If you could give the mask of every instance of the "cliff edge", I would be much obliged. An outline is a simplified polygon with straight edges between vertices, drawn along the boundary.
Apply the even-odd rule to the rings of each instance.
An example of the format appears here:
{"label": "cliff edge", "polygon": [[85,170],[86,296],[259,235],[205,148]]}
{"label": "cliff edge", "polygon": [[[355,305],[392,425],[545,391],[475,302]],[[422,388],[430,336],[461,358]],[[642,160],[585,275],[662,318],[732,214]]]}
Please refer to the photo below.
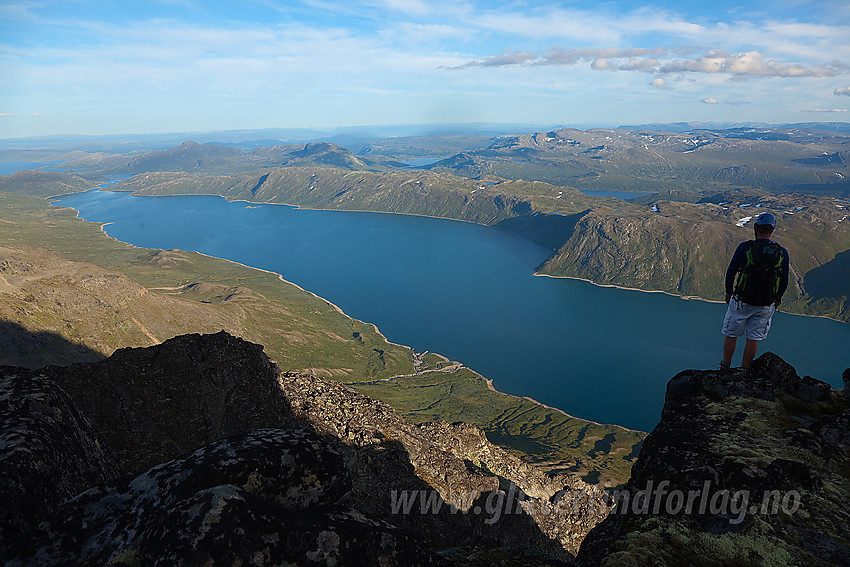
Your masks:
{"label": "cliff edge", "polygon": [[850,565],[850,517],[845,506],[850,493],[850,411],[845,394],[812,377],[798,377],[794,369],[773,353],[767,353],[758,358],[750,371],[740,370],[729,373],[710,371],[683,371],[669,382],[661,422],[648,436],[625,489],[611,496],[617,505],[610,516],[590,532],[577,557],[581,566],[661,566],[672,565],[727,566],[798,565],[815,566]]}

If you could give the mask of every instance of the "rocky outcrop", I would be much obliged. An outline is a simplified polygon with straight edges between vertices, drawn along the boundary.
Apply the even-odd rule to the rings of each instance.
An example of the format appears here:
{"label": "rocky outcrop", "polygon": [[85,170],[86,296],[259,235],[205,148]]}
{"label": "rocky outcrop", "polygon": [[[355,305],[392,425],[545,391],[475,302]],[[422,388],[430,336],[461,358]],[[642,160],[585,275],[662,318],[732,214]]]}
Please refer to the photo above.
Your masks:
{"label": "rocky outcrop", "polygon": [[[353,491],[356,507],[378,516],[395,515],[402,524],[428,535],[433,541],[461,545],[477,539],[492,546],[508,545],[534,549],[564,559],[575,553],[587,532],[608,514],[609,508],[604,491],[577,478],[564,475],[550,475],[489,442],[481,430],[468,424],[439,422],[414,425],[404,420],[388,405],[369,398],[342,384],[296,373],[283,373],[280,380],[295,415],[307,420],[316,429],[343,440],[355,448],[353,471],[362,481]],[[393,509],[394,498],[409,497],[430,498],[441,513],[425,514],[405,514]],[[421,499],[414,506],[419,510]]]}
{"label": "rocky outcrop", "polygon": [[578,558],[582,566],[745,565],[850,565],[850,523],[845,504],[850,492],[850,410],[842,392],[811,377],[799,378],[791,365],[769,352],[756,360],[751,370],[728,373],[709,371],[685,371],[670,380],[661,421],[646,440],[625,490],[615,496],[618,508],[584,540]]}
{"label": "rocky outcrop", "polygon": [[51,367],[47,370],[74,399],[82,411],[102,433],[118,457],[123,471],[138,472],[196,449],[204,444],[267,427],[279,427],[285,423],[289,414],[288,404],[277,383],[278,368],[264,355],[262,346],[239,339],[223,331],[212,335],[182,335],[151,348],[121,348],[107,359],[93,364],[78,364],[67,367]]}
{"label": "rocky outcrop", "polygon": [[278,370],[257,345],[220,333],[178,337],[153,348],[121,350],[102,362],[37,370],[0,367],[0,415],[4,426],[0,444],[0,558],[12,565],[130,564],[196,565],[210,563],[361,565],[569,565],[577,551],[580,565],[844,565],[850,563],[850,530],[842,500],[850,493],[850,408],[842,392],[810,377],[799,378],[791,367],[770,352],[759,358],[750,372],[685,371],[670,380],[662,421],[646,440],[626,488],[610,495],[569,475],[551,474],[490,443],[482,431],[465,423],[409,423],[388,406],[335,381]]}
{"label": "rocky outcrop", "polygon": [[[552,476],[489,443],[481,430],[464,424],[435,423],[419,425],[408,423],[387,406],[339,383],[301,374],[281,373],[257,345],[220,333],[177,337],[155,347],[120,350],[102,362],[30,371],[5,367],[0,376],[11,384],[3,398],[12,431],[32,440],[22,452],[7,440],[0,463],[16,475],[3,489],[9,494],[22,486],[25,497],[9,499],[4,527],[29,535],[0,548],[1,557],[15,564],[203,564],[210,560],[259,564],[432,565],[447,561],[433,552],[441,550],[455,564],[555,565],[571,561],[581,539],[609,511],[602,490],[566,476]],[[51,396],[64,403],[61,410],[46,410]],[[43,491],[52,476],[63,481]],[[117,478],[116,453],[125,475]]]}
{"label": "rocky outcrop", "polygon": [[99,435],[67,394],[42,372],[0,366],[0,501],[0,558],[5,548],[20,545],[23,534],[45,517],[53,513],[63,502],[98,483],[115,478],[118,474],[118,467],[112,454],[108,451]]}
{"label": "rocky outcrop", "polygon": [[415,535],[336,504],[351,488],[341,455],[310,431],[265,429],[207,445],[188,456],[158,465],[134,478],[127,477],[93,488],[67,503],[38,531],[32,553],[9,564],[69,565],[73,564],[172,565],[240,564],[243,560],[253,565],[309,564],[324,565],[429,565],[444,564]]}

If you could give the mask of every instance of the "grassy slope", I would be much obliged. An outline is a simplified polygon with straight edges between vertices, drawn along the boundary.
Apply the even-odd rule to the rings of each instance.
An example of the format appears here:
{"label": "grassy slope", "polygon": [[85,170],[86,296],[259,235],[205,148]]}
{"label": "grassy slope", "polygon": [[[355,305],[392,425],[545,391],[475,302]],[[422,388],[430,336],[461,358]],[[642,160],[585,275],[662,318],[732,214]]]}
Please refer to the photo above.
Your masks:
{"label": "grassy slope", "polygon": [[[0,193],[0,208],[4,222],[0,222],[0,242],[9,246],[32,246],[47,249],[68,260],[91,263],[105,270],[121,273],[146,289],[146,295],[156,299],[149,304],[145,298],[130,305],[131,311],[114,317],[134,316],[160,341],[185,332],[214,332],[224,329],[266,346],[269,353],[286,369],[309,369],[324,375],[390,376],[411,368],[411,354],[407,348],[387,344],[372,326],[346,317],[328,302],[280,280],[277,275],[191,252],[160,253],[127,245],[107,237],[95,223],[86,223],[76,219],[74,210],[51,207],[43,199]],[[60,330],[72,340],[87,343],[104,354],[122,346],[147,346],[151,340],[142,334],[115,333],[111,326],[100,319],[108,314],[100,313],[95,323],[80,312],[71,329]],[[374,368],[372,347],[384,351],[385,369]],[[106,304],[122,307],[123,297]],[[185,287],[203,281],[203,286]],[[41,289],[51,284],[43,281]],[[32,321],[24,316],[24,324]]]}
{"label": "grassy slope", "polygon": [[[530,401],[494,392],[480,376],[464,369],[432,372],[376,383],[376,379],[414,372],[413,354],[407,348],[389,343],[370,325],[348,318],[326,301],[280,280],[276,275],[195,253],[141,249],[113,240],[101,232],[97,224],[80,221],[72,210],[49,207],[44,199],[0,192],[0,247],[0,255],[0,274],[18,287],[0,286],[0,318],[20,324],[31,333],[51,332],[104,354],[123,346],[146,346],[154,341],[142,328],[159,341],[186,332],[215,332],[222,329],[264,345],[266,351],[284,369],[305,370],[355,383],[367,394],[386,400],[414,422],[436,419],[470,422],[483,428],[494,441],[558,468],[570,468],[612,485],[625,481],[644,433],[574,419]],[[52,275],[27,280],[21,257],[40,253],[27,246],[49,250],[59,257],[43,254],[33,262]],[[439,356],[424,356],[419,371],[447,365]],[[79,291],[111,277],[110,293]],[[56,288],[78,290],[60,299],[53,292]],[[76,354],[66,354],[68,363]]]}
{"label": "grassy slope", "polygon": [[619,484],[625,472],[626,478],[642,444],[643,434],[617,427],[589,422],[546,407],[528,399],[508,396],[490,389],[486,379],[469,369],[463,368],[450,372],[426,372],[416,376],[397,380],[360,384],[356,387],[365,394],[386,401],[412,422],[439,420],[486,424],[487,435],[490,440],[507,448],[518,451],[554,470],[575,472],[590,482],[600,482],[608,486]]}

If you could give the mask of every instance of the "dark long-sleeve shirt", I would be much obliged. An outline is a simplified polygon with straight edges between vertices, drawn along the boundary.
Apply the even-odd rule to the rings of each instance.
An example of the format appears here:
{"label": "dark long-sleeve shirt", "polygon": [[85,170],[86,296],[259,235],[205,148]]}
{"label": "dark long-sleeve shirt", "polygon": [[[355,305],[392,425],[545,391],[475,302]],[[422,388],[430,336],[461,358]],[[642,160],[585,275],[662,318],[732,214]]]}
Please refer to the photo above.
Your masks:
{"label": "dark long-sleeve shirt", "polygon": [[[745,241],[739,245],[734,254],[727,270],[725,278],[725,289],[727,294],[733,293],[734,283],[737,272],[746,264],[746,253],[749,248],[751,241]],[[790,262],[787,250],[780,246],[783,257],[782,261],[778,294],[778,298],[782,297],[787,288],[789,279],[789,268]],[[760,240],[769,241],[769,239],[757,239]]]}

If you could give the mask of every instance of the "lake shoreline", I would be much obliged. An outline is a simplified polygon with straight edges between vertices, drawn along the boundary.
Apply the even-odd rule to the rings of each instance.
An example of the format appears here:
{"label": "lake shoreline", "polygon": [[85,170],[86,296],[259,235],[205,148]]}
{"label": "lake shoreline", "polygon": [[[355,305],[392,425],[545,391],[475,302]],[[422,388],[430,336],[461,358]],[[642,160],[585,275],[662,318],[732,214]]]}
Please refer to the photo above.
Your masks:
{"label": "lake shoreline", "polygon": [[[295,204],[271,202],[260,202],[237,198],[230,198],[224,195],[213,193],[178,193],[166,195],[148,195],[142,194],[135,190],[128,190],[114,189],[99,185],[86,191],[74,192],[46,197],[47,200],[93,191],[124,193],[139,197],[177,197],[204,196],[219,197],[230,203],[246,203],[250,205],[270,205],[283,206],[301,210],[358,213],[366,213],[407,216],[459,222],[484,227],[494,228],[535,242],[540,243],[525,236],[495,225],[468,220],[413,213],[351,209],[334,209],[306,207]],[[545,277],[557,279],[571,279],[586,282],[598,287],[609,288],[647,293],[659,293],[687,301],[694,300],[709,303],[726,303],[719,300],[712,300],[698,296],[688,295],[682,295],[662,290],[650,290],[613,284],[599,283],[589,279],[576,276],[572,276],[548,274],[533,271],[532,275],[536,277]],[[789,315],[825,319],[846,324],[850,322],[823,315],[817,315],[776,310]],[[541,214],[561,214],[543,212]],[[557,250],[553,250],[552,255],[556,254]],[[250,268],[259,269],[252,266],[245,266]]]}
{"label": "lake shoreline", "polygon": [[[107,214],[90,220],[129,221],[128,230],[114,229],[119,238],[155,249],[203,250],[199,254],[265,273],[308,293],[347,317],[346,310],[353,308],[388,346],[396,345],[406,353],[424,350],[444,352],[489,376],[493,390],[517,399],[527,397],[535,407],[591,423],[608,424],[630,431],[650,431],[658,421],[657,402],[632,403],[664,388],[668,378],[686,368],[714,368],[716,359],[715,301],[704,300],[687,306],[664,298],[697,299],[660,290],[642,290],[627,286],[599,284],[584,278],[535,273],[535,268],[551,251],[530,239],[474,222],[443,224],[409,220],[419,215],[386,212],[380,216],[345,215],[345,210],[304,208],[283,203],[260,203],[210,194],[213,199],[194,201],[203,195],[183,195],[189,216],[184,218],[183,206],[166,199],[130,200],[131,196],[142,196],[129,191],[91,192],[67,203],[79,203],[84,215],[90,203]],[[809,345],[818,332],[809,332],[803,342],[795,335],[815,324],[799,322],[783,326],[767,349],[780,352],[809,376],[834,376],[834,354],[842,349],[829,346],[830,354],[814,355],[846,335],[847,329],[833,328],[828,340]],[[622,320],[620,345],[616,357],[594,337],[603,336],[610,329],[604,320]],[[697,333],[687,338],[665,332],[685,316]],[[261,214],[248,211],[266,204],[284,205]],[[171,239],[138,238],[164,229]],[[551,284],[530,282],[530,275],[549,275]],[[214,226],[237,230],[240,238],[229,238]],[[593,286],[559,283],[556,279],[584,280]],[[382,331],[383,325],[402,340],[392,342]],[[663,295],[619,294],[618,289]],[[304,287],[284,278],[282,273],[303,281]],[[384,271],[367,274],[365,267],[373,265]],[[658,320],[658,305],[671,315]],[[602,301],[595,309],[585,300]],[[270,264],[260,253],[277,259]],[[255,224],[258,235],[248,236]],[[352,278],[338,278],[350,270]],[[393,374],[418,372],[415,368]],[[187,233],[184,221],[194,227]],[[578,418],[587,411],[592,418]],[[569,323],[575,314],[582,319]]]}
{"label": "lake shoreline", "polygon": [[[607,288],[611,288],[628,291],[633,291],[652,294],[662,294],[678,298],[685,301],[698,301],[715,304],[725,304],[725,301],[713,300],[708,299],[698,296],[687,296],[661,290],[649,290],[638,288],[621,286],[614,284],[606,284],[595,282],[589,279],[575,276],[571,276],[557,275],[534,272],[532,276],[539,277],[546,277],[556,279],[568,279],[582,281],[586,282],[598,287]],[[776,311],[787,315],[825,319],[848,325],[848,322],[824,315],[815,315],[778,310]]]}
{"label": "lake shoreline", "polygon": [[[467,223],[478,226],[494,228],[538,242],[523,235],[511,231],[493,224],[487,224],[471,220],[412,213],[355,209],[334,209],[306,207],[295,204],[270,202],[257,202],[239,198],[228,198],[227,196],[213,193],[200,193],[157,195],[145,195],[133,190],[117,190],[97,187],[91,190],[121,192],[129,193],[134,196],[149,197],[194,196],[213,196],[220,197],[229,202],[240,203],[246,203],[250,205],[279,205],[302,210],[359,213],[366,213],[409,216]],[[649,290],[612,284],[606,284],[595,282],[589,279],[575,276],[566,276],[540,273],[535,271],[532,275],[539,277],[547,277],[559,279],[572,279],[587,282],[599,287],[612,288],[629,291],[636,291],[646,293],[659,293],[689,301],[694,300],[710,303],[726,303],[719,300],[712,300],[698,296],[688,295],[681,295],[662,290]],[[847,324],[848,322],[828,316],[781,311],[786,314],[825,319]],[[561,214],[559,213],[538,211],[542,214]],[[552,255],[556,254],[557,250],[553,250]]]}
{"label": "lake shoreline", "polygon": [[[256,267],[233,260],[216,256],[193,250],[185,250],[177,248],[173,248],[169,251],[192,252],[208,258],[224,261],[250,269],[276,276],[281,282],[291,285],[302,291],[307,293],[331,306],[339,313],[350,319],[373,327],[376,333],[389,344],[407,349],[412,353],[416,353],[412,347],[389,340],[380,330],[376,324],[351,317],[335,304],[311,291],[305,289],[299,285],[286,279],[279,273],[274,271]],[[634,429],[615,423],[603,423],[586,418],[572,415],[561,409],[538,401],[528,396],[521,396],[500,391],[494,385],[494,380],[486,377],[459,362],[460,367],[468,370],[481,378],[487,385],[488,389],[498,394],[518,399],[524,399],[549,410],[558,412],[570,418],[602,426],[619,428],[630,432],[647,433],[641,430]],[[52,207],[74,209],[76,218],[82,222],[91,222],[99,225],[99,229],[106,237],[135,249],[142,250],[154,250],[167,251],[163,249],[157,249],[138,246],[121,240],[107,233],[105,227],[115,223],[107,222],[87,221],[79,217],[80,212],[73,207],[59,206],[51,203]],[[448,360],[450,359],[439,353],[434,353]],[[391,380],[400,377],[392,377],[385,380]],[[439,368],[432,371],[440,371]]]}

